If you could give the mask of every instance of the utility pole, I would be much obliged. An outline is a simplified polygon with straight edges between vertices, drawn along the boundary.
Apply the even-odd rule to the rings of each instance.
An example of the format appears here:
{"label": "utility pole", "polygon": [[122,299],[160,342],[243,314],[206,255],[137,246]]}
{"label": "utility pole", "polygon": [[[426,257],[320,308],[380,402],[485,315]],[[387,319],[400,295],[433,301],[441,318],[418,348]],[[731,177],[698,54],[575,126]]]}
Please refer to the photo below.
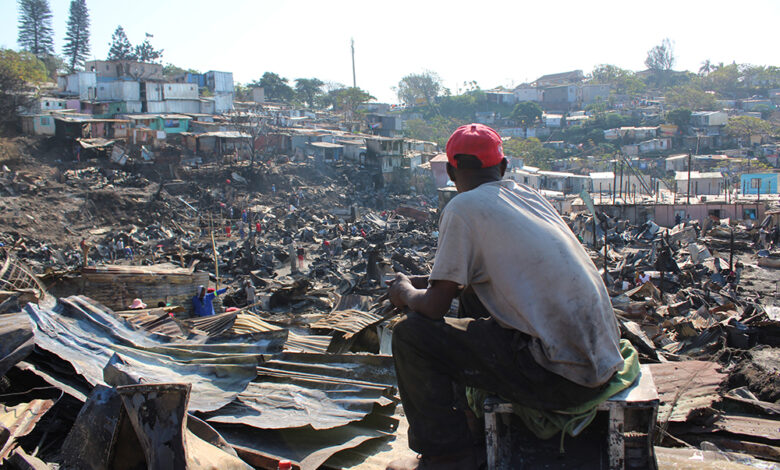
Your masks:
{"label": "utility pole", "polygon": [[687,203],[689,206],[690,202],[691,180],[692,153],[690,149],[689,148],[688,161],[688,171],[687,192]]}
{"label": "utility pole", "polygon": [[355,63],[355,59],[354,52],[355,52],[354,47],[354,40],[355,39],[351,38],[351,50],[352,62],[353,82],[353,88],[357,88],[356,83]]}
{"label": "utility pole", "polygon": [[617,180],[617,159],[616,159],[614,160],[613,161],[613,174],[612,195],[612,204],[615,205],[616,190]]}

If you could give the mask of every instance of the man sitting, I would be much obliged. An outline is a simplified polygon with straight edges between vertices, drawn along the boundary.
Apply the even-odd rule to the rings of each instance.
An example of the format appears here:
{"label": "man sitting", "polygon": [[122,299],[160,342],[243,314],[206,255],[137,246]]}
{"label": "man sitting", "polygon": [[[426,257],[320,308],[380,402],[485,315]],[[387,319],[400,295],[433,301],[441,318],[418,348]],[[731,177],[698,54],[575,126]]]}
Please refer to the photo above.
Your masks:
{"label": "man sitting", "polygon": [[[517,403],[543,410],[558,410],[581,404],[599,395],[623,362],[619,349],[619,331],[607,291],[594,263],[552,205],[537,190],[503,179],[507,165],[499,135],[488,126],[473,124],[459,127],[447,142],[448,173],[459,193],[448,204],[441,215],[438,245],[431,276],[410,278],[398,273],[388,290],[393,304],[412,311],[394,327],[392,346],[400,395],[409,426],[409,447],[421,454],[418,458],[393,462],[388,469],[476,469],[479,460],[466,418],[464,386],[480,388]],[[445,318],[454,297],[460,296],[460,318]]]}

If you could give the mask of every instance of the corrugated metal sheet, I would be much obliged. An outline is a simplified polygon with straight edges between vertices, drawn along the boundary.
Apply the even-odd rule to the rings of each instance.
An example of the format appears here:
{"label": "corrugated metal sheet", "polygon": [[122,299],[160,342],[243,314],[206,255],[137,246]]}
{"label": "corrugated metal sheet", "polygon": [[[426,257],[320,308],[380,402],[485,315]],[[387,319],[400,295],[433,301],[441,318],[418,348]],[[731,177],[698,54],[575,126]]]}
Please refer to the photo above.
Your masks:
{"label": "corrugated metal sheet", "polygon": [[166,112],[166,103],[163,101],[146,101],[147,113],[162,113]]}
{"label": "corrugated metal sheet", "polygon": [[233,78],[232,72],[228,72],[210,71],[205,74],[206,86],[215,93],[233,93],[234,89]]}
{"label": "corrugated metal sheet", "polygon": [[315,429],[326,429],[345,425],[362,419],[371,412],[375,403],[384,406],[392,403],[395,391],[392,359],[388,356],[308,354],[285,353],[265,362],[258,370],[258,377],[229,405],[208,415],[207,422],[243,424],[263,429],[273,429],[309,426]]}
{"label": "corrugated metal sheet", "polygon": [[200,113],[200,100],[195,100],[165,100],[165,111],[169,113]]}
{"label": "corrugated metal sheet", "polygon": [[287,340],[284,346],[284,352],[291,352],[316,353],[326,353],[332,341],[332,336],[320,335],[299,335],[289,331]]}
{"label": "corrugated metal sheet", "polygon": [[145,99],[148,101],[163,101],[162,87],[162,83],[152,82],[144,82],[145,92]]}
{"label": "corrugated metal sheet", "polygon": [[163,83],[162,88],[163,100],[179,99],[198,100],[198,88],[196,84],[188,83]]}
{"label": "corrugated metal sheet", "polygon": [[140,83],[137,81],[123,81],[100,82],[97,86],[97,99],[102,100],[137,101],[140,101]]}
{"label": "corrugated metal sheet", "polygon": [[700,361],[691,361],[673,362],[649,365],[654,379],[661,403],[658,412],[658,419],[659,423],[670,422],[683,422],[687,420],[689,415],[697,410],[708,408],[721,399],[717,391],[727,376],[719,371],[720,365],[714,362]]}
{"label": "corrugated metal sheet", "polygon": [[229,406],[209,414],[207,419],[236,450],[245,461],[259,465],[266,458],[282,457],[293,460],[303,469],[316,469],[334,454],[342,450],[355,447],[372,439],[391,437],[399,422],[390,417],[395,409],[395,379],[392,358],[387,356],[347,354],[343,355],[294,353],[283,353],[264,363],[258,370],[258,378]]}
{"label": "corrugated metal sheet", "polygon": [[16,438],[24,436],[30,433],[38,422],[43,416],[55,403],[53,400],[33,400],[28,403],[24,403],[14,406],[7,406],[4,404],[0,404],[0,424],[10,432],[10,435],[0,448],[0,465],[15,447]]}
{"label": "corrugated metal sheet", "polygon": [[214,98],[215,100],[215,114],[224,113],[233,110],[233,93],[223,93],[221,94],[215,94]]}
{"label": "corrugated metal sheet", "polygon": [[113,385],[133,384],[140,381],[165,383],[172,382],[193,383],[191,409],[198,411],[213,411],[232,401],[256,375],[256,362],[258,355],[280,351],[284,340],[258,338],[250,343],[208,343],[206,336],[187,341],[181,341],[132,329],[129,324],[84,297],[74,296],[59,300],[54,310],[42,309],[32,303],[24,307],[33,324],[36,346],[57,356],[71,364],[77,373],[93,386],[109,382]]}
{"label": "corrugated metal sheet", "polygon": [[34,343],[33,339],[32,326],[27,315],[23,313],[18,313],[14,314],[4,314],[0,315],[0,377],[4,375],[7,371],[17,363],[25,358],[32,350]]}
{"label": "corrugated metal sheet", "polygon": [[350,309],[346,310],[333,312],[326,317],[310,325],[314,329],[318,329],[339,331],[345,333],[356,333],[368,327],[376,324],[382,321],[384,317],[373,313]]}
{"label": "corrugated metal sheet", "polygon": [[200,112],[206,114],[215,114],[215,100],[203,99],[200,102]]}

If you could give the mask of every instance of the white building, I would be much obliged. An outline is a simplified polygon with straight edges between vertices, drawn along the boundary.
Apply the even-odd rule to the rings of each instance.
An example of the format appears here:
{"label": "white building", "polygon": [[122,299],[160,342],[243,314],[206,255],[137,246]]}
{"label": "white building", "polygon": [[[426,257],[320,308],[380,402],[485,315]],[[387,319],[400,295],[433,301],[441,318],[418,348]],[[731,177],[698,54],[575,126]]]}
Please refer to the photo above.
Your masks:
{"label": "white building", "polygon": [[[700,195],[715,195],[722,194],[724,190],[724,180],[723,175],[719,172],[707,172],[691,171],[691,195],[695,196]],[[675,176],[676,194],[688,194],[688,171],[678,171]]]}

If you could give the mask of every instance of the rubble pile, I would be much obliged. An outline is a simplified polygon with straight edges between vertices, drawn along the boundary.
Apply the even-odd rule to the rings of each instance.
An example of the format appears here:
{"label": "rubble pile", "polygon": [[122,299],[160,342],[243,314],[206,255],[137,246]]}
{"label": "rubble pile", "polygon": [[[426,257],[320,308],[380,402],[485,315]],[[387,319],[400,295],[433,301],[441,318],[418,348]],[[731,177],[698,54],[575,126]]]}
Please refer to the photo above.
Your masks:
{"label": "rubble pile", "polygon": [[717,450],[751,454],[760,459],[780,461],[778,422],[778,390],[780,379],[777,359],[780,352],[780,310],[776,305],[776,285],[780,280],[780,272],[762,265],[756,234],[765,223],[751,227],[725,220],[702,228],[698,224],[684,223],[667,229],[650,222],[638,227],[602,214],[595,225],[597,245],[593,245],[593,218],[584,212],[569,217],[570,226],[580,239],[591,241],[587,248],[594,262],[603,271],[623,337],[631,341],[639,353],[643,363],[649,363],[661,398],[661,407],[658,414],[659,444],[677,447],[681,445],[699,447],[704,443]]}
{"label": "rubble pile", "polygon": [[[270,160],[259,163],[207,164],[190,167],[115,166],[95,161],[47,165],[35,172],[30,162],[1,170],[0,185],[8,196],[0,203],[0,242],[4,243],[0,298],[0,459],[15,468],[46,468],[46,462],[66,468],[110,468],[115,465],[163,468],[274,468],[285,458],[301,468],[342,468],[351,448],[374,453],[401,433],[402,423],[390,347],[393,323],[399,314],[384,297],[384,283],[394,271],[418,276],[430,272],[437,242],[437,199],[427,195],[395,194],[352,166]],[[728,223],[704,227],[688,223],[667,229],[650,222],[637,226],[601,215],[597,221],[583,213],[570,216],[570,226],[603,272],[622,333],[650,365],[662,402],[657,425],[658,445],[736,452],[780,463],[778,439],[780,312],[772,295],[780,276],[765,259],[773,259],[775,249],[761,251],[756,235],[762,227]],[[192,300],[201,286],[214,287],[216,316],[192,317]]]}

